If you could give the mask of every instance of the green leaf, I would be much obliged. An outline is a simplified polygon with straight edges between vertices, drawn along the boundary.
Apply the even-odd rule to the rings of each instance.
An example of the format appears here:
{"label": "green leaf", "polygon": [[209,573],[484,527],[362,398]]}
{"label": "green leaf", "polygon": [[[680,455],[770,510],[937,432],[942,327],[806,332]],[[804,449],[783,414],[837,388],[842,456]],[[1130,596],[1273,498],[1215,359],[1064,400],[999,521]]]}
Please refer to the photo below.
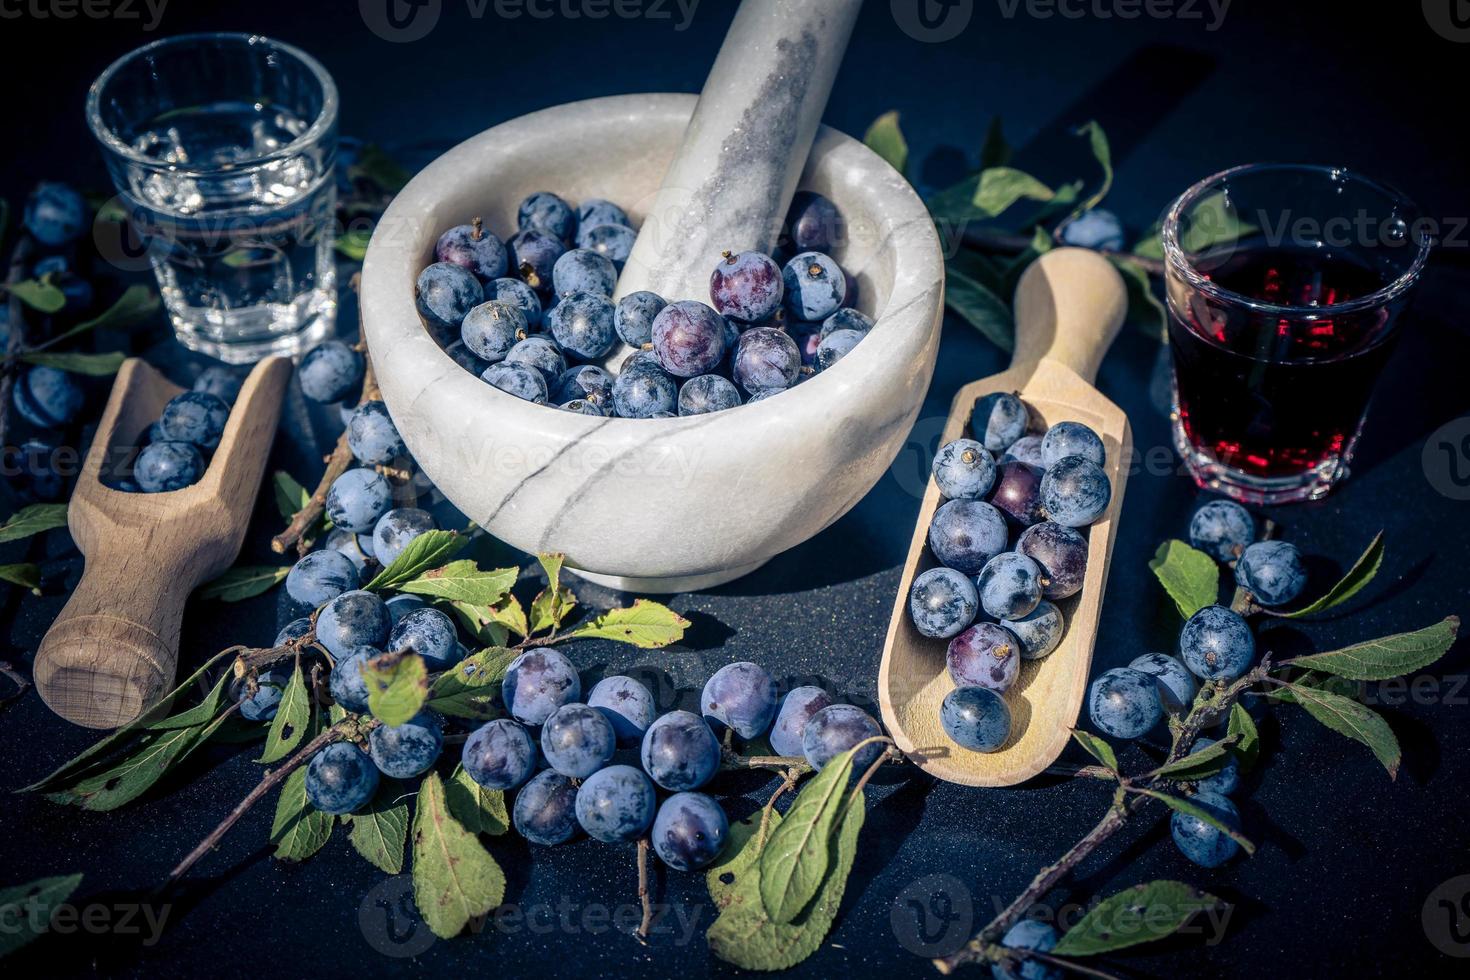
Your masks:
{"label": "green leaf", "polygon": [[27,279],[2,287],[27,306],[44,314],[55,314],[65,307],[65,294],[51,282]]}
{"label": "green leaf", "polygon": [[36,564],[30,563],[0,565],[0,581],[8,582],[28,589],[35,595],[40,595],[40,569]]}
{"label": "green leaf", "polygon": [[286,578],[291,570],[290,566],[238,566],[230,569],[217,578],[201,586],[195,594],[198,599],[217,599],[227,602],[239,601],[262,594],[274,587]]}
{"label": "green leaf", "polygon": [[367,686],[369,709],[374,718],[386,725],[394,726],[406,723],[423,707],[429,691],[426,666],[422,657],[416,653],[401,654],[390,652],[369,659],[363,664],[362,673]]}
{"label": "green leaf", "polygon": [[[743,900],[741,893],[754,881],[759,869],[760,854],[766,842],[783,820],[781,812],[771,807],[770,811],[759,810],[744,819],[730,823],[725,846],[719,859],[706,870],[706,884],[716,909],[721,911]],[[748,898],[760,907],[759,889],[752,886],[748,890]],[[761,836],[763,818],[765,834]]]}
{"label": "green leaf", "polygon": [[1183,781],[1190,781],[1200,779],[1220,771],[1231,761],[1230,743],[1220,740],[1202,748],[1198,748],[1187,756],[1161,766],[1154,770],[1154,776]]}
{"label": "green leaf", "polygon": [[0,889],[0,953],[0,957],[10,954],[37,938],[48,930],[51,918],[57,907],[65,904],[82,881],[83,874],[42,878],[26,884]]}
{"label": "green leaf", "polygon": [[1287,686],[1297,703],[1314,718],[1328,728],[1367,746],[1385,767],[1392,779],[1396,779],[1401,760],[1401,752],[1395,736],[1385,720],[1375,712],[1353,699],[1304,684],[1292,683]]}
{"label": "green leaf", "polygon": [[391,194],[397,194],[409,180],[411,174],[378,146],[371,144],[363,147],[358,157],[358,161],[348,169],[349,177],[352,181],[364,180]]}
{"label": "green leaf", "polygon": [[1258,760],[1260,749],[1259,735],[1254,721],[1245,707],[1237,701],[1232,707],[1228,718],[1227,739],[1231,741],[1230,750],[1239,762],[1242,771],[1250,771]]}
{"label": "green leaf", "polygon": [[1255,845],[1237,829],[1222,821],[1213,813],[1187,798],[1153,789],[1140,789],[1139,792],[1163,802],[1172,809],[1200,819],[1224,833],[1239,844],[1247,854],[1254,854]]}
{"label": "green leaf", "polygon": [[504,674],[512,661],[519,655],[517,651],[501,647],[483,650],[465,659],[434,679],[424,706],[446,715],[477,720],[489,720],[499,716],[500,712],[494,702],[499,695]]}
{"label": "green leaf", "polygon": [[1164,305],[1154,293],[1149,273],[1137,262],[1116,255],[1108,257],[1122,276],[1128,300],[1127,321],[1146,334],[1162,341],[1166,336],[1167,313]]}
{"label": "green leaf", "polygon": [[286,471],[276,471],[273,476],[273,483],[278,511],[283,519],[289,520],[309,504],[311,493]]}
{"label": "green leaf", "polygon": [[1090,210],[1098,205],[1110,191],[1114,177],[1108,140],[1101,126],[1095,121],[1090,121],[1076,130],[1076,135],[1085,136],[1088,140],[1091,151],[1103,174],[1103,179],[1098,189],[1081,203],[1075,213],[1080,213]]}
{"label": "green leaf", "polygon": [[270,835],[270,841],[276,845],[275,856],[280,860],[293,862],[306,860],[320,850],[330,837],[334,825],[333,816],[315,809],[307,796],[306,787],[307,766],[299,766],[288,775],[281,789]]}
{"label": "green leaf", "polygon": [[379,572],[366,588],[371,591],[396,590],[406,583],[415,580],[429,570],[443,566],[468,543],[465,537],[454,532],[441,530],[429,530],[413,539],[390,565]]}
{"label": "green leaf", "polygon": [[[763,849],[756,836],[760,815],[748,822],[733,824],[727,851],[735,856],[711,868],[706,878],[719,915],[705,936],[711,953],[741,969],[771,971],[787,969],[805,960],[820,947],[838,915],[865,816],[864,794],[855,793],[843,814],[834,839],[835,855],[816,895],[794,920],[783,924],[771,922],[762,905],[760,865]],[[770,841],[783,822],[773,810],[766,840]]]}
{"label": "green leaf", "polygon": [[898,111],[890,111],[878,117],[870,126],[864,136],[864,143],[893,167],[901,175],[905,174],[909,149],[900,128]]}
{"label": "green leaf", "polygon": [[67,524],[67,505],[63,503],[35,504],[24,507],[9,518],[0,527],[0,543],[5,543],[26,538]]}
{"label": "green leaf", "polygon": [[312,721],[312,707],[298,659],[294,666],[272,721],[263,754],[257,761],[261,763],[270,763],[286,757],[301,743]]}
{"label": "green leaf", "polygon": [[670,645],[681,639],[690,622],[661,604],[645,599],[637,599],[632,607],[610,610],[592,621],[578,626],[565,635],[565,639],[600,638],[624,642],[643,649],[654,649]]}
{"label": "green leaf", "polygon": [[476,606],[492,606],[500,601],[514,584],[518,575],[516,568],[481,571],[473,560],[465,559],[450,562],[440,567],[430,569],[419,576],[398,586],[397,591],[424,595]]}
{"label": "green leaf", "polygon": [[49,347],[78,335],[100,328],[120,330],[129,330],[146,322],[154,316],[161,307],[161,298],[150,288],[139,283],[128,287],[119,299],[100,315],[80,323],[47,341],[45,346]]}
{"label": "green leaf", "polygon": [[1008,352],[1014,350],[1014,322],[1011,310],[996,294],[976,280],[965,274],[950,263],[946,268],[945,303],[954,312],[969,323],[999,348]]}
{"label": "green leaf", "polygon": [[1384,680],[1412,673],[1430,665],[1442,657],[1456,640],[1460,621],[1457,616],[1450,616],[1438,623],[1415,631],[1387,636],[1333,651],[1287,659],[1284,664],[1328,673],[1353,680]]}
{"label": "green leaf", "polygon": [[125,353],[118,351],[102,353],[91,353],[32,351],[21,354],[20,359],[30,364],[49,367],[72,373],[94,376],[107,376],[115,374],[127,358]]}
{"label": "green leaf", "polygon": [[988,216],[998,216],[1022,199],[1043,202],[1052,201],[1056,195],[1052,189],[1031,175],[1012,167],[994,167],[981,171],[971,204]]}
{"label": "green leaf", "polygon": [[1162,260],[1164,255],[1159,223],[1155,222],[1145,234],[1135,243],[1130,252],[1138,257]]}
{"label": "green leaf", "polygon": [[467,831],[450,813],[443,784],[438,774],[432,770],[421,783],[413,829],[413,877],[415,902],[424,921],[435,935],[447,939],[457,935],[473,919],[483,916],[502,903],[506,884],[502,870],[473,834]]}
{"label": "green leaf", "polygon": [[1089,732],[1079,729],[1072,729],[1072,736],[1085,750],[1102,764],[1117,773],[1118,769],[1118,763],[1115,753],[1110,744],[1101,738]]}
{"label": "green leaf", "polygon": [[1182,617],[1187,619],[1200,609],[1217,602],[1219,597],[1219,568],[1213,558],[1177,539],[1171,539],[1160,545],[1149,566],[1177,607]]}
{"label": "green leaf", "polygon": [[1233,244],[1241,238],[1254,234],[1260,229],[1256,225],[1241,221],[1226,193],[1222,191],[1200,198],[1192,207],[1180,235],[1180,246],[1187,253],[1200,252],[1220,244]]}
{"label": "green leaf", "polygon": [[406,800],[394,798],[397,791],[390,787],[378,794],[366,809],[344,818],[350,822],[349,840],[358,853],[380,870],[392,875],[402,872],[409,824],[409,808]]}
{"label": "green leaf", "polygon": [[457,765],[445,788],[447,805],[450,813],[470,833],[503,834],[510,828],[510,819],[507,810],[503,791],[484,788],[472,780],[462,765]]}
{"label": "green leaf", "polygon": [[533,632],[554,628],[561,623],[575,606],[575,595],[560,586],[560,575],[565,560],[562,554],[540,554],[537,558],[547,576],[548,585],[532,602],[529,625]]}
{"label": "green leaf", "polygon": [[1374,578],[1381,567],[1384,556],[1384,532],[1380,531],[1347,573],[1323,596],[1307,606],[1292,612],[1280,614],[1282,618],[1300,618],[1318,613],[1342,604],[1356,594]]}
{"label": "green leaf", "polygon": [[204,719],[192,724],[181,724],[176,727],[161,727],[144,734],[130,752],[110,767],[84,776],[72,784],[47,793],[47,798],[56,803],[79,806],[90,811],[109,811],[129,803],[148,790],[171,769],[211,737],[226,719],[227,715],[213,716],[219,709],[224,688],[229,678],[227,674],[219,679],[201,704],[188,713],[190,719]]}
{"label": "green leaf", "polygon": [[364,258],[374,229],[368,228],[352,228],[336,239],[334,245],[337,252],[351,261],[362,262]]}
{"label": "green leaf", "polygon": [[1012,151],[1004,136],[1002,118],[997,114],[991,118],[980,154],[980,166],[981,170],[1004,166],[1011,161]]}
{"label": "green leaf", "polygon": [[855,749],[851,749],[831,759],[804,787],[787,813],[781,827],[773,833],[762,853],[760,863],[760,895],[767,917],[775,923],[788,923],[801,911],[818,891],[827,874],[832,830],[848,800],[847,788],[851,774]]}
{"label": "green leaf", "polygon": [[[115,749],[154,726],[166,726],[171,719],[165,716],[180,692],[193,689],[198,680],[212,670],[224,659],[235,656],[233,651],[224,651],[213,656],[136,719],[112,732],[67,761],[37,782],[21,788],[15,792],[38,792],[52,790],[85,773],[96,771],[119,757]],[[212,715],[218,706],[218,696],[222,689],[217,685],[201,703],[173,718],[194,718],[187,724],[193,724]]]}
{"label": "green leaf", "polygon": [[1172,935],[1201,912],[1226,907],[1226,902],[1178,881],[1156,880],[1127,889],[1100,902],[1060,938],[1051,953],[1058,956],[1081,957],[1105,953]]}
{"label": "green leaf", "polygon": [[467,632],[484,644],[492,646],[504,646],[508,640],[507,622],[518,622],[517,634],[525,637],[526,619],[518,601],[513,595],[508,595],[497,606],[476,606],[471,604],[451,602],[446,604],[459,619]]}

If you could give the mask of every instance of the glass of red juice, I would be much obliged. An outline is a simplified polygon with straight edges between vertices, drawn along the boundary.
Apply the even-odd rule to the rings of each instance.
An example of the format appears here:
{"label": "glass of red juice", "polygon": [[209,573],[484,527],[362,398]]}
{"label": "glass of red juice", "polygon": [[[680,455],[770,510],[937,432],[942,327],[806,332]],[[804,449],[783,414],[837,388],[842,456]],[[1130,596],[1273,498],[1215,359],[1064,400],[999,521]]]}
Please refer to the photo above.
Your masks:
{"label": "glass of red juice", "polygon": [[1176,447],[1197,484],[1246,503],[1274,504],[1321,498],[1346,475],[1374,386],[1392,350],[1400,318],[1432,248],[1425,220],[1409,199],[1392,188],[1342,168],[1283,164],[1241,166],[1209,177],[1188,189],[1169,209],[1162,224],[1170,347],[1174,369],[1172,425]]}

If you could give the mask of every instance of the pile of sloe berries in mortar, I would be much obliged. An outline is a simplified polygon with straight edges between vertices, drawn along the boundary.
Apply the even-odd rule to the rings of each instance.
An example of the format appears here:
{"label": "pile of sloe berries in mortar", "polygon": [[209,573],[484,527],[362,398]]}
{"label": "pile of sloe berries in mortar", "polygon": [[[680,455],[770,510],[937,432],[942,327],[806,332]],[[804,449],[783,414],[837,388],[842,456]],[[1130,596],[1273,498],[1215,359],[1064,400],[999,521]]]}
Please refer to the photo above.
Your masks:
{"label": "pile of sloe berries in mortar", "polygon": [[1104,470],[1105,452],[1102,440],[1088,425],[1062,420],[1042,432],[1031,432],[1033,415],[1017,395],[1000,391],[977,398],[969,422],[970,435],[942,446],[933,462],[933,479],[946,501],[937,509],[928,530],[928,548],[939,565],[916,576],[908,598],[912,624],[926,637],[948,641],[946,667],[956,687],[943,700],[939,716],[945,733],[962,747],[981,752],[996,752],[1011,738],[1012,712],[1004,696],[1019,677],[1021,661],[1042,659],[1056,649],[1065,631],[1065,616],[1057,602],[1077,594],[1084,582],[1088,544],[1081,529],[1101,518],[1111,501],[1111,484]]}
{"label": "pile of sloe berries in mortar", "polygon": [[[789,239],[778,252],[786,261],[758,252],[725,253],[710,275],[710,305],[694,300],[669,301],[649,291],[632,292],[615,304],[610,297],[637,235],[626,212],[611,202],[592,198],[576,208],[545,190],[528,196],[518,207],[518,232],[503,243],[477,220],[446,230],[436,243],[435,262],[422,271],[416,283],[416,305],[430,331],[456,361],[495,388],[527,400],[586,415],[642,419],[705,414],[768,398],[831,366],[852,350],[875,324],[855,307],[857,283],[828,254],[842,226],[835,205],[817,194],[799,193],[788,216]],[[635,349],[616,376],[595,363],[611,354],[620,341]]]}
{"label": "pile of sloe berries in mortar", "polygon": [[[1209,604],[1190,616],[1179,635],[1178,656],[1157,652],[1143,654],[1125,667],[1109,669],[1093,680],[1088,693],[1088,713],[1093,727],[1111,737],[1130,740],[1142,738],[1167,718],[1187,710],[1203,682],[1234,682],[1257,662],[1255,638],[1247,621],[1230,608]],[[1190,545],[1221,562],[1233,565],[1236,582],[1257,605],[1269,608],[1289,603],[1299,596],[1307,583],[1302,555],[1293,543],[1277,540],[1256,541],[1255,520],[1238,504],[1217,499],[1202,506],[1194,513],[1189,530]],[[1171,817],[1171,835],[1178,848],[1194,864],[1213,869],[1233,857],[1240,845],[1210,822],[1176,810]],[[1195,781],[1191,801],[1231,828],[1240,829],[1240,812],[1228,795],[1239,786],[1239,764],[1233,758],[1221,771]],[[1215,743],[1203,737],[1196,744],[1197,751]]]}

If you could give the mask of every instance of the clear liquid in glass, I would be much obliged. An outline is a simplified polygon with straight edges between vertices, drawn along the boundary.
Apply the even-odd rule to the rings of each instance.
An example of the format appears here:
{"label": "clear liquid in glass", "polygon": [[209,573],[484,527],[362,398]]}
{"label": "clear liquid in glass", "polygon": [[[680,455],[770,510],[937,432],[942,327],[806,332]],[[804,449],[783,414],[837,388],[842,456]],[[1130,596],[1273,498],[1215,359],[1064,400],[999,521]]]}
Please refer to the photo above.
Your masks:
{"label": "clear liquid in glass", "polygon": [[[133,150],[179,172],[153,167],[129,166],[126,194],[133,223],[145,242],[169,314],[184,345],[233,363],[251,362],[271,353],[294,353],[312,346],[332,329],[336,307],[333,243],[336,189],[329,158],[324,167],[317,153],[292,154],[260,162],[260,158],[280,151],[306,132],[311,122],[277,106],[243,102],[222,102],[170,110],[136,127],[129,138]],[[256,161],[234,169],[236,162]]]}

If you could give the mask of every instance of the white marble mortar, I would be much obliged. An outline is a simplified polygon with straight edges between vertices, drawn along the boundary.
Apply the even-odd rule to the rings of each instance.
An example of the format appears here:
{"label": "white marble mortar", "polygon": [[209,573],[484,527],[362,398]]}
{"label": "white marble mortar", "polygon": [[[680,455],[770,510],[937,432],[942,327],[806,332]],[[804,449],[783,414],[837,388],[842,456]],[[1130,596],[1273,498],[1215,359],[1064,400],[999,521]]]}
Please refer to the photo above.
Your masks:
{"label": "white marble mortar", "polygon": [[409,449],[430,479],[459,509],[497,537],[527,552],[563,551],[571,568],[593,581],[635,592],[675,592],[712,587],[739,577],[832,524],[873,487],[897,454],[919,410],[933,372],[942,313],[943,261],[935,229],[924,206],[907,182],[861,143],[826,127],[819,132],[800,186],[832,198],[846,220],[849,240],[833,251],[842,266],[860,280],[859,306],[878,321],[871,334],[837,365],[776,397],[721,413],[659,421],[587,417],[517,399],[482,382],[447,356],[426,330],[414,306],[414,283],[442,230],[480,214],[497,236],[513,233],[517,202],[533,190],[550,189],[573,201],[596,196],[619,202],[641,223],[687,127],[697,99],[681,93],[610,97],[559,106],[506,122],[462,143],[425,168],[396,197],[376,230],[364,262],[361,293],[363,320],[383,398]]}

